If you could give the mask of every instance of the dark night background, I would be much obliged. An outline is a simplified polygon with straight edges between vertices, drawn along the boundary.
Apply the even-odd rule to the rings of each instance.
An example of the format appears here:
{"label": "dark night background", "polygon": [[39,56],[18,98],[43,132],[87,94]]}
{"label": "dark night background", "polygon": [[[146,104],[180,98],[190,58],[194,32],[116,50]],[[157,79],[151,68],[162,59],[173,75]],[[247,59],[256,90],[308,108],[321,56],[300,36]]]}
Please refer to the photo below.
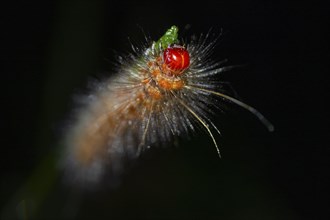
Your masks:
{"label": "dark night background", "polygon": [[[329,185],[330,152],[328,134],[328,115],[326,109],[326,73],[330,72],[321,51],[328,51],[329,13],[326,6],[313,1],[301,1],[294,3],[275,1],[250,1],[188,2],[130,3],[126,1],[62,1],[53,2],[13,1],[1,6],[0,54],[1,92],[1,168],[0,197],[1,219],[220,219],[329,219],[330,214],[328,189]],[[179,146],[151,150],[141,157],[136,163],[122,178],[121,184],[115,188],[71,195],[70,190],[62,186],[58,180],[49,181],[52,174],[50,165],[58,149],[59,129],[72,107],[72,97],[76,92],[83,91],[89,78],[112,71],[111,63],[115,58],[113,51],[125,52],[130,50],[128,36],[134,42],[143,41],[143,36],[140,27],[155,40],[173,24],[179,26],[181,35],[186,36],[207,32],[212,26],[216,30],[223,29],[224,34],[215,52],[215,59],[229,58],[231,64],[249,64],[242,68],[223,74],[224,80],[229,81],[243,100],[260,110],[275,126],[275,132],[269,133],[250,113],[235,107],[216,121],[223,135],[216,140],[220,143],[223,157],[220,161],[209,137],[202,132]]]}

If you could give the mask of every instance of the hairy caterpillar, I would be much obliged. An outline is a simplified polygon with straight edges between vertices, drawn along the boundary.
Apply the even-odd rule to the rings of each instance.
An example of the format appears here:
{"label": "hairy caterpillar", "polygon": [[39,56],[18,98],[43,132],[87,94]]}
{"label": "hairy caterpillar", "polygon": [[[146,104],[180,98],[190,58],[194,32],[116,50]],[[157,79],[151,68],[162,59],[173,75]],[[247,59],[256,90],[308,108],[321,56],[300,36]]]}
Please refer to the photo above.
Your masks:
{"label": "hairy caterpillar", "polygon": [[204,128],[212,140],[220,157],[220,151],[213,133],[219,131],[210,119],[210,109],[221,109],[223,103],[233,103],[251,112],[272,132],[273,127],[267,119],[254,108],[224,93],[219,87],[220,83],[214,78],[220,73],[229,70],[231,66],[223,66],[223,62],[214,62],[209,58],[215,45],[215,40],[210,42],[207,35],[183,44],[178,37],[178,30],[177,26],[173,26],[157,41],[151,42],[144,48],[133,47],[135,54],[124,58],[120,62],[120,68],[117,75],[103,82],[98,83],[94,92],[89,97],[88,103],[77,115],[71,127],[67,132],[65,140],[66,150],[65,168],[69,170],[69,178],[75,178],[83,182],[98,182],[106,172],[119,172],[122,168],[122,160],[136,158],[145,148],[165,142],[169,142],[175,137],[193,131],[198,127]]}

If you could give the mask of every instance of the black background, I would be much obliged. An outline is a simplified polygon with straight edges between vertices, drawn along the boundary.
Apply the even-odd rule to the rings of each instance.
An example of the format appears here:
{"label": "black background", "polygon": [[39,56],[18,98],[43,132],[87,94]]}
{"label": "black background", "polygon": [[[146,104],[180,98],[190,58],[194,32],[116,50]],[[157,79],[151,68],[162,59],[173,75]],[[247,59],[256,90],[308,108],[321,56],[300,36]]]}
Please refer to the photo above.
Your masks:
{"label": "black background", "polygon": [[[329,16],[325,6],[316,1],[291,3],[275,1],[168,2],[131,3],[126,1],[63,1],[52,2],[13,1],[1,7],[0,57],[1,67],[1,129],[1,218],[6,219],[128,219],[328,219],[330,215],[328,187],[330,151],[327,137],[328,115],[326,109],[326,76],[329,72],[323,52],[328,51]],[[209,137],[202,132],[179,146],[165,149],[153,149],[144,154],[124,176],[119,186],[87,193],[72,193],[57,181],[45,191],[41,190],[48,184],[47,169],[52,169],[41,163],[58,150],[59,131],[72,107],[72,96],[77,92],[83,91],[89,78],[101,73],[106,74],[113,69],[114,51],[125,52],[130,51],[129,36],[132,42],[143,42],[143,34],[140,27],[155,40],[173,24],[179,26],[181,35],[188,37],[192,34],[206,33],[210,28],[224,33],[214,54],[216,59],[228,58],[231,64],[248,64],[241,69],[223,74],[224,80],[229,81],[243,100],[260,110],[275,125],[275,132],[269,133],[252,115],[235,107],[229,112],[215,120],[222,132],[222,137],[217,137],[223,158],[219,160]],[[26,184],[32,184],[34,191],[29,189]]]}

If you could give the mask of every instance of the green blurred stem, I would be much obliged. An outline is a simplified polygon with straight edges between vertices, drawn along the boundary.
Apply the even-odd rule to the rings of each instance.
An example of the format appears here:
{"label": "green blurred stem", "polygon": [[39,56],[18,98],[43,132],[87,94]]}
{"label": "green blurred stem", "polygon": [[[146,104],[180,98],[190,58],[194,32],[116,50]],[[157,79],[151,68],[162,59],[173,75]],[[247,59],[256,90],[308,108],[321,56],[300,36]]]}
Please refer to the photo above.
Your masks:
{"label": "green blurred stem", "polygon": [[[28,219],[31,217],[35,216],[42,205],[47,195],[51,190],[53,188],[57,178],[58,178],[59,174],[56,168],[57,160],[58,160],[57,156],[51,153],[50,155],[46,156],[24,185],[20,188],[16,194],[3,210],[1,210],[1,214],[6,217],[12,217],[17,214],[15,210],[19,203],[23,211],[24,219]],[[159,40],[154,43],[153,47],[158,53],[166,48],[172,44],[178,43],[178,27],[173,26],[167,30],[163,36],[159,38]],[[33,202],[33,208],[28,203]]]}

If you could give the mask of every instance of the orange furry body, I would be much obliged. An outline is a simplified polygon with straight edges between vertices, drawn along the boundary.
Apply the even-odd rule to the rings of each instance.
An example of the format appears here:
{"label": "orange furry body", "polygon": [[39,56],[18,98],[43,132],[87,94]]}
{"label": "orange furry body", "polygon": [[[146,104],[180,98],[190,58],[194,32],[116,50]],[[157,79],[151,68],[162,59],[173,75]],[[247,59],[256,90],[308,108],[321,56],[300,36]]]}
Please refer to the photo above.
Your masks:
{"label": "orange furry body", "polygon": [[[84,125],[77,126],[80,128],[72,140],[72,143],[75,147],[73,153],[75,160],[84,167],[89,166],[96,160],[105,160],[109,155],[109,148],[114,140],[119,137],[123,137],[127,129],[133,121],[142,121],[149,111],[160,111],[162,108],[158,104],[163,100],[165,96],[164,92],[172,90],[178,90],[184,87],[184,80],[179,76],[174,74],[163,64],[160,56],[153,61],[149,61],[147,67],[138,71],[140,79],[133,82],[135,86],[133,90],[125,91],[125,87],[115,90],[110,91],[106,90],[99,94],[97,101],[90,110],[88,115],[85,115]],[[133,151],[137,151],[140,143],[137,143]],[[144,142],[143,138],[136,137],[140,142]],[[113,83],[109,81],[109,88]]]}

